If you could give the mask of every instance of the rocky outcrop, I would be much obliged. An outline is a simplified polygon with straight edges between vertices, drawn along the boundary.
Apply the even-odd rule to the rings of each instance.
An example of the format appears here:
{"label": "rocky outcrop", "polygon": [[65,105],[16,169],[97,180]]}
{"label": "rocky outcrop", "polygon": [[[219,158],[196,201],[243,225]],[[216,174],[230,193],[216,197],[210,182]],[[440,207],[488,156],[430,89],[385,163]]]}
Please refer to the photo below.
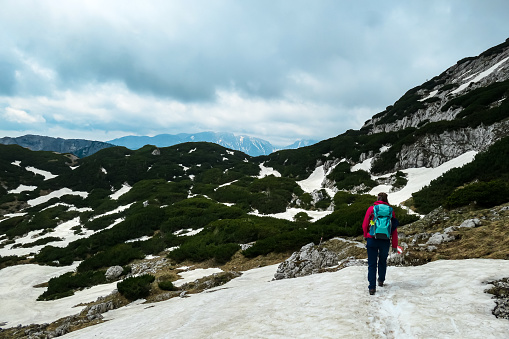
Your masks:
{"label": "rocky outcrop", "polygon": [[[463,59],[438,76],[423,84],[409,91],[391,107],[367,120],[363,127],[370,134],[385,132],[396,132],[410,127],[419,129],[429,123],[444,121],[460,120],[457,115],[470,105],[476,110],[492,108],[507,104],[507,94],[493,94],[494,90],[483,92],[476,91],[475,104],[470,104],[466,101],[462,101],[467,107],[462,107],[459,103],[452,100],[478,89],[509,80],[509,40],[504,43],[496,46],[475,57]],[[469,127],[452,127],[444,131],[440,130],[434,131],[430,129],[427,135],[423,135],[411,144],[405,144],[396,156],[398,160],[393,169],[387,172],[419,167],[436,167],[469,151],[482,152],[498,140],[509,135],[509,120],[499,116],[498,122],[488,120],[484,123],[469,121]],[[371,154],[363,154],[364,158],[381,155]],[[364,160],[362,156],[359,162]]]}
{"label": "rocky outcrop", "polygon": [[496,305],[492,312],[497,318],[509,319],[509,278],[504,278],[497,281],[489,282],[494,286],[486,292],[493,294],[496,299]]}
{"label": "rocky outcrop", "polygon": [[432,87],[424,86],[417,89],[415,93],[421,98],[417,101],[420,101],[424,107],[417,110],[412,114],[404,116],[392,122],[380,123],[384,118],[384,114],[379,114],[370,119],[364,124],[363,128],[369,128],[371,134],[375,133],[396,131],[411,127],[418,127],[427,122],[433,122],[447,120],[453,120],[462,109],[452,108],[442,111],[442,108],[451,100],[478,88],[487,86],[493,83],[505,81],[509,79],[509,45],[507,40],[506,43],[496,46],[492,49],[485,52],[476,57],[463,59],[437,77],[433,78]]}
{"label": "rocky outcrop", "polygon": [[509,135],[509,121],[502,121],[502,122],[487,126],[481,125],[475,128],[470,128],[450,131],[446,131],[440,134],[427,134],[418,139],[414,144],[403,146],[399,154],[397,163],[394,169],[395,171],[409,168],[424,167],[436,167],[469,151],[475,151],[480,152],[485,150],[491,145],[502,138]]}
{"label": "rocky outcrop", "polygon": [[279,265],[278,269],[274,276],[275,280],[298,277],[316,273],[321,269],[333,266],[338,264],[338,255],[324,248],[315,247],[314,243],[309,243],[301,248],[298,252],[293,253],[291,257]]}

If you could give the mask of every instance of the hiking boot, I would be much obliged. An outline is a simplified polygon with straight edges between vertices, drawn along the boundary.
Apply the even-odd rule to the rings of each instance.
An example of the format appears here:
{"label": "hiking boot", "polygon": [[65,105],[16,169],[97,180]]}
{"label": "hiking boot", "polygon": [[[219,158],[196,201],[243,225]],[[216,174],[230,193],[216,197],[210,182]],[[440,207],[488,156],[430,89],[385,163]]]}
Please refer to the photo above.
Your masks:
{"label": "hiking boot", "polygon": [[384,281],[378,280],[378,286],[383,287],[384,285]]}
{"label": "hiking boot", "polygon": [[369,289],[369,293],[370,295],[374,295],[376,291],[376,289]]}

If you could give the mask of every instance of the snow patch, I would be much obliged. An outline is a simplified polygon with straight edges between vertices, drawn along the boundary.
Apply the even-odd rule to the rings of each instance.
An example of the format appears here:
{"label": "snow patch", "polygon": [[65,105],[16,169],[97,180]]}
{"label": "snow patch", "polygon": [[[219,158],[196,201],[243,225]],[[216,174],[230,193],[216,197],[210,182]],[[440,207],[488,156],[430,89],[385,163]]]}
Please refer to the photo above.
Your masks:
{"label": "snow patch", "polygon": [[264,162],[259,165],[260,169],[260,173],[258,177],[259,178],[263,178],[270,175],[274,175],[276,177],[281,177],[281,175],[278,171],[273,168],[264,166]]}
{"label": "snow patch", "polygon": [[[153,338],[166,338],[170,333],[173,338],[268,338],[307,338],[311,337],[334,338],[340,336],[357,338],[506,338],[508,328],[507,321],[495,318],[491,313],[495,302],[484,291],[487,287],[484,282],[502,278],[509,269],[509,260],[473,259],[469,260],[442,260],[415,267],[388,267],[386,286],[379,288],[375,296],[370,296],[367,291],[366,266],[351,266],[336,272],[318,274],[292,279],[271,281],[278,265],[268,266],[251,270],[221,286],[213,288],[205,293],[195,294],[188,298],[178,298],[152,304],[150,308],[145,304],[134,305],[103,313],[105,322],[66,334],[66,338]],[[197,276],[187,277],[192,282]],[[52,313],[53,307],[47,310]]]}
{"label": "snow patch", "polygon": [[45,181],[56,177],[59,175],[55,175],[47,171],[41,170],[31,166],[29,166],[25,168],[27,171],[30,171],[36,174],[43,176]]}
{"label": "snow patch", "polygon": [[33,191],[38,187],[36,186],[29,186],[21,184],[15,189],[11,190],[6,193],[11,194],[18,194],[25,191]]}
{"label": "snow patch", "polygon": [[130,191],[132,187],[126,183],[124,183],[121,188],[114,193],[109,196],[112,200],[118,200],[119,197],[126,193]]}
{"label": "snow patch", "polygon": [[435,91],[430,92],[428,96],[424,98],[418,100],[418,101],[422,101],[421,102],[433,97],[438,93],[438,90],[433,90]]}
{"label": "snow patch", "polygon": [[476,77],[469,81],[459,86],[459,87],[450,93],[455,94],[456,94],[462,91],[466,88],[472,83],[478,82],[492,73],[502,64],[509,60],[509,57],[506,57],[506,58],[502,60],[488,69],[484,71],[479,73]]}
{"label": "snow patch", "polygon": [[62,188],[62,189],[55,191],[52,192],[44,196],[39,197],[28,201],[26,202],[31,206],[35,206],[46,202],[53,198],[60,198],[61,196],[68,195],[77,195],[83,197],[81,198],[85,198],[88,196],[88,192],[76,191],[72,191],[71,189],[67,188]]}
{"label": "snow patch", "polygon": [[[450,169],[464,166],[466,164],[474,160],[474,158],[477,153],[476,151],[469,151],[435,168],[411,168],[400,171],[407,174],[408,183],[404,188],[397,192],[389,193],[392,188],[392,185],[380,185],[373,188],[369,193],[376,196],[379,192],[387,192],[389,196],[389,202],[394,205],[398,205],[412,197],[412,193],[417,192],[425,186],[430,184],[431,181],[439,177]],[[376,177],[377,176],[373,176],[374,179],[390,176],[396,174],[394,173]]]}
{"label": "snow patch", "polygon": [[363,170],[369,173],[371,170],[372,162],[373,158],[368,158],[362,162],[351,167],[351,172],[357,171],[359,170]]}
{"label": "snow patch", "polygon": [[191,236],[197,234],[203,230],[203,228],[195,229],[190,228],[186,229],[182,229],[175,232],[172,234],[179,236]]}
{"label": "snow patch", "polygon": [[309,221],[314,222],[332,213],[332,211],[311,211],[303,209],[297,208],[289,208],[284,212],[272,214],[261,214],[256,210],[247,214],[249,214],[263,217],[265,216],[293,221],[296,214],[304,212],[312,219]]}

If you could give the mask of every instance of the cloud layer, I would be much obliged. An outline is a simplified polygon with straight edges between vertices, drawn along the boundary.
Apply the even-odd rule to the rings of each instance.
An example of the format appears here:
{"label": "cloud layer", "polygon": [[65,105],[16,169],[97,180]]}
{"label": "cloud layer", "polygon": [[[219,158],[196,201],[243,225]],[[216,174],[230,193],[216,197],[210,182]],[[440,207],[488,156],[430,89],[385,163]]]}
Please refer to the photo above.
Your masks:
{"label": "cloud layer", "polygon": [[395,101],[407,90],[440,73],[463,57],[475,55],[507,38],[509,23],[505,16],[509,6],[506,1],[362,1],[239,1],[229,0],[207,1],[64,1],[21,1],[3,3],[0,15],[0,112],[3,121],[0,132],[10,136],[32,133],[55,136],[106,140],[129,134],[145,135],[207,131],[224,131],[261,137],[277,144],[291,143],[297,139],[323,139],[337,135],[351,128],[359,129],[364,121]]}

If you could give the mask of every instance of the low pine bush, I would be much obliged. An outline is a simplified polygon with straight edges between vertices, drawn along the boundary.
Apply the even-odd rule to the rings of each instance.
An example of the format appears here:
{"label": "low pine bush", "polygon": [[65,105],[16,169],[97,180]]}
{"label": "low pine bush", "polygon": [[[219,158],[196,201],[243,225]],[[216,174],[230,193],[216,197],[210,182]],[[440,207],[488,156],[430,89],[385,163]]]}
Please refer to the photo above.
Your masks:
{"label": "low pine bush", "polygon": [[117,288],[120,294],[121,294],[129,300],[133,301],[139,299],[148,297],[150,293],[150,286],[153,281],[154,283],[155,277],[152,275],[147,274],[136,277],[131,277],[126,279],[122,281],[117,284]]}
{"label": "low pine bush", "polygon": [[162,290],[169,291],[173,291],[177,290],[177,286],[176,288],[171,281],[160,281],[162,282],[158,282],[158,287]]}

